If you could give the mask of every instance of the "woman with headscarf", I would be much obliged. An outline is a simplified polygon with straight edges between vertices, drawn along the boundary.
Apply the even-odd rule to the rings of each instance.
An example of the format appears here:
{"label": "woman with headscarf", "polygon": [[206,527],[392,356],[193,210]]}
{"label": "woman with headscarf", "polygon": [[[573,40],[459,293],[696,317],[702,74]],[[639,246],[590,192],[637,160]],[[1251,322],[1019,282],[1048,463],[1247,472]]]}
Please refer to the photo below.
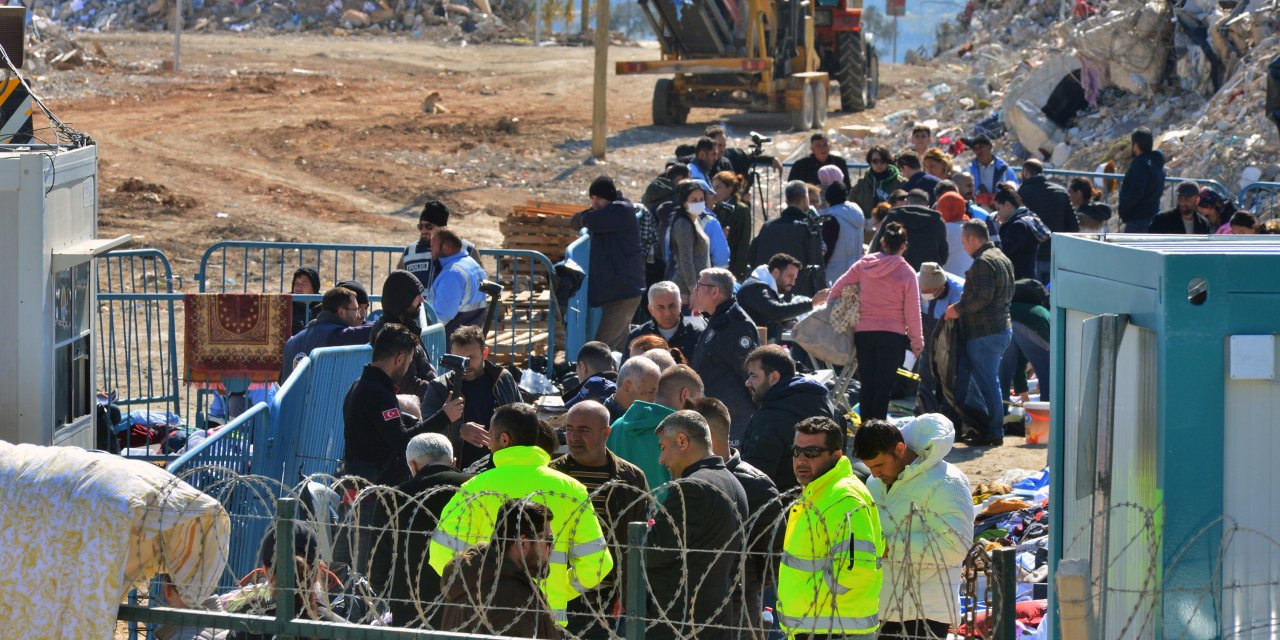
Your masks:
{"label": "woman with headscarf", "polygon": [[1206,218],[1215,234],[1232,234],[1230,222],[1236,211],[1236,206],[1228,199],[1209,187],[1204,187],[1200,190],[1197,208],[1199,213]]}
{"label": "woman with headscarf", "polygon": [[[298,295],[316,295],[320,293],[321,284],[319,275],[316,269],[309,267],[300,267],[294,272],[291,287],[291,293]],[[297,301],[292,304],[292,335],[296,335],[304,329],[311,319],[319,313],[321,304],[317,301],[309,304],[305,302]]]}
{"label": "woman with headscarf", "polygon": [[947,260],[942,266],[945,272],[964,277],[974,259],[965,251],[962,239],[962,228],[964,222],[970,219],[967,213],[967,204],[963,196],[956,192],[947,192],[937,199],[935,207],[941,215],[946,227],[949,252]]}
{"label": "woman with headscarf", "polygon": [[677,188],[677,205],[673,212],[669,232],[669,258],[666,279],[676,283],[686,304],[702,270],[710,268],[711,264],[709,239],[699,219],[706,210],[706,195],[698,181],[691,180],[680,183]]}

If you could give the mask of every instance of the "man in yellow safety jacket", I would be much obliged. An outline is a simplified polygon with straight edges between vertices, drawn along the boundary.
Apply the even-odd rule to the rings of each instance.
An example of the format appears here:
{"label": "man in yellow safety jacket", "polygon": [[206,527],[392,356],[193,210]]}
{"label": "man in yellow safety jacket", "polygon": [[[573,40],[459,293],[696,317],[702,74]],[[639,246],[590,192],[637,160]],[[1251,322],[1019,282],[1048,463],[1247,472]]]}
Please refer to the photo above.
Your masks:
{"label": "man in yellow safety jacket", "polygon": [[853,473],[849,459],[843,455],[843,430],[830,418],[816,417],[798,422],[791,452],[795,475],[805,489],[789,512],[778,579],[778,621],[787,634],[824,638],[873,638],[878,628],[879,597],[882,583],[881,563],[885,550],[878,512],[866,487]]}
{"label": "man in yellow safety jacket", "polygon": [[586,489],[580,482],[548,467],[550,456],[535,444],[539,430],[536,410],[529,404],[513,403],[497,409],[492,417],[490,443],[496,468],[486,471],[466,482],[445,507],[430,543],[429,564],[440,573],[454,556],[468,547],[490,539],[495,528],[496,517],[503,503],[510,499],[527,497],[551,510],[554,542],[547,579],[542,581],[542,590],[561,627],[567,623],[566,606],[569,600],[598,585],[613,567],[613,561]]}

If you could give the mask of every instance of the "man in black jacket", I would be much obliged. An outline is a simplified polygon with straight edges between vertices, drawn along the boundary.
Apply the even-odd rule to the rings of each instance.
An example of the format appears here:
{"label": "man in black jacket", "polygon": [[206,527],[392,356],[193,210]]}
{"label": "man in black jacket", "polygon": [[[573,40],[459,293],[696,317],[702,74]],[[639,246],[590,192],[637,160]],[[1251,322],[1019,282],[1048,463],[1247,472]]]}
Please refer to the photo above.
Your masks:
{"label": "man in black jacket", "polygon": [[[1066,189],[1058,183],[1049,181],[1044,174],[1043,162],[1033,158],[1024,162],[1022,166],[1022,181],[1018,191],[1025,205],[1032,213],[1036,214],[1053,233],[1067,232],[1072,233],[1080,231],[1079,222]],[[1049,284],[1052,238],[1040,244],[1036,262],[1037,280],[1046,285]]]}
{"label": "man in black jacket", "polygon": [[488,355],[483,331],[478,327],[468,325],[458,328],[451,337],[449,353],[468,358],[468,366],[464,372],[449,371],[430,383],[425,393],[422,405],[424,415],[433,417],[441,411],[452,397],[461,398],[465,404],[462,416],[449,422],[446,433],[453,446],[459,466],[464,469],[489,453],[488,427],[494,411],[499,407],[522,400],[517,383],[509,371],[485,359]]}
{"label": "man in black jacket", "polygon": [[[748,264],[758,266],[766,263],[772,256],[781,253],[793,256],[803,264],[823,272],[821,228],[816,219],[810,217],[810,204],[807,185],[800,181],[791,181],[784,187],[784,195],[787,205],[780,216],[765,223],[751,243],[747,256]],[[822,288],[802,279],[797,290],[801,293],[811,295]]]}
{"label": "man in black jacket", "polygon": [[444,508],[460,486],[472,477],[454,467],[453,447],[443,434],[429,433],[414,436],[406,447],[406,459],[412,478],[396,486],[396,491],[381,496],[374,527],[370,581],[375,593],[388,594],[393,627],[440,628],[442,613],[435,603],[440,597],[440,577],[429,563],[420,560],[427,555],[431,536]]}
{"label": "man in black jacket", "polygon": [[747,628],[755,624],[754,612],[762,611],[761,589],[765,578],[768,554],[780,552],[786,523],[778,526],[784,516],[783,501],[772,479],[766,474],[743,460],[739,452],[729,445],[730,417],[727,407],[716,398],[701,398],[696,400],[686,400],[684,408],[698,412],[706,419],[710,428],[713,454],[725,460],[725,466],[741,484],[747,497],[749,515],[746,524],[746,546],[750,555],[746,560],[740,587],[735,589],[731,606],[733,610],[732,627]]}
{"label": "man in black jacket", "polygon": [[631,359],[630,345],[636,338],[646,335],[658,335],[664,339],[670,347],[679,348],[686,357],[691,356],[705,327],[705,322],[699,317],[681,315],[682,303],[679,287],[672,281],[660,281],[651,286],[647,294],[649,312],[651,319],[630,332],[627,338],[627,344],[623,354],[623,361]]}
{"label": "man in black jacket", "polygon": [[634,204],[622,198],[611,177],[601,176],[592,181],[589,192],[592,208],[574,215],[570,223],[576,229],[587,228],[592,241],[588,269],[588,306],[601,309],[601,319],[594,338],[619,351],[623,349],[629,326],[645,287],[645,266],[640,247],[640,232]]}
{"label": "man in black jacket", "polygon": [[1143,233],[1147,231],[1153,218],[1159,210],[1166,179],[1164,156],[1162,152],[1153,150],[1154,140],[1151,130],[1145,127],[1140,127],[1131,133],[1131,150],[1134,157],[1120,186],[1117,214],[1124,224],[1124,233]]}
{"label": "man in black jacket", "polygon": [[880,241],[884,228],[891,222],[897,222],[905,228],[908,234],[907,248],[903,258],[917,271],[924,262],[946,263],[949,256],[949,250],[946,225],[939,212],[928,207],[928,195],[919,190],[914,190],[909,193],[905,204],[891,209],[880,225],[872,239],[868,251],[873,252],[881,251]]}
{"label": "man in black jacket", "polygon": [[744,545],[744,523],[748,515],[748,501],[743,487],[726,468],[723,459],[711,454],[712,442],[708,422],[695,411],[681,410],[666,417],[657,428],[661,450],[660,461],[676,480],[668,489],[666,496],[654,519],[646,544],[646,573],[653,596],[649,604],[649,618],[663,621],[647,632],[647,637],[662,639],[694,637],[715,640],[726,640],[737,635],[727,628],[731,621],[729,607],[723,605],[737,581],[738,552]]}
{"label": "man in black jacket", "polygon": [[819,168],[828,165],[834,165],[842,171],[844,185],[851,188],[851,182],[846,160],[842,157],[830,153],[831,145],[829,137],[823,132],[813,133],[810,139],[810,147],[811,153],[793,164],[787,176],[787,181],[800,181],[808,184],[821,185],[818,175]]}
{"label": "man in black jacket", "polygon": [[402,378],[411,365],[418,342],[417,337],[406,327],[395,323],[384,325],[375,337],[371,362],[366,365],[359,380],[352,385],[344,400],[344,441],[343,474],[361,477],[376,484],[395,485],[407,479],[409,469],[404,459],[407,442],[418,433],[442,432],[450,422],[460,419],[463,413],[462,398],[451,397],[437,414],[425,420],[402,413],[394,381]]}
{"label": "man in black jacket", "polygon": [[770,342],[776,342],[781,336],[786,324],[817,306],[825,303],[828,289],[821,290],[812,298],[791,293],[803,265],[795,258],[786,254],[775,254],[766,264],[758,266],[750,277],[743,282],[738,292],[738,302],[757,325],[767,327],[767,337]]}
{"label": "man in black jacket", "polygon": [[718,398],[728,406],[733,420],[733,440],[740,438],[753,411],[750,395],[745,385],[746,375],[745,361],[750,352],[759,346],[758,332],[755,324],[737,302],[734,294],[735,281],[729,270],[712,268],[702,271],[692,294],[691,307],[694,313],[708,314],[707,327],[691,357],[690,364],[704,382],[706,395]]}
{"label": "man in black jacket", "polygon": [[1176,187],[1176,207],[1158,214],[1152,219],[1148,232],[1152,234],[1211,234],[1212,230],[1207,219],[1197,211],[1199,200],[1199,187],[1194,181],[1183,181]]}
{"label": "man in black jacket", "polygon": [[906,181],[900,188],[910,193],[912,190],[919,189],[927,195],[927,205],[932,208],[936,201],[935,191],[940,179],[923,171],[920,159],[913,150],[907,149],[897,156],[896,161],[900,174]]}
{"label": "man in black jacket", "polygon": [[792,467],[788,444],[794,440],[794,424],[806,418],[818,416],[836,419],[836,410],[828,398],[825,386],[813,380],[796,375],[795,363],[785,349],[777,345],[768,345],[751,352],[746,361],[748,373],[747,386],[751,391],[753,400],[759,408],[751,417],[741,445],[743,459],[768,475],[781,493],[799,485]]}
{"label": "man in black jacket", "polygon": [[397,269],[389,274],[382,287],[382,306],[383,314],[374,325],[370,332],[370,343],[374,343],[384,326],[391,323],[399,324],[405,327],[418,338],[411,363],[401,378],[395,380],[400,392],[421,398],[430,380],[435,378],[435,371],[421,342],[420,312],[425,290],[418,278],[412,272]]}

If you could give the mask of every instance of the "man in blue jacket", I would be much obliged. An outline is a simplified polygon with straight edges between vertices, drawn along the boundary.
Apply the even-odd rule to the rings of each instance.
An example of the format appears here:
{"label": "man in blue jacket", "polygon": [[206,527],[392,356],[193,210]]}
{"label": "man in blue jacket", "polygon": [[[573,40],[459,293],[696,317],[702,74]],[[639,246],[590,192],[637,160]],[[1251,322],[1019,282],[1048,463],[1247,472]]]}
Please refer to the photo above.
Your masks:
{"label": "man in blue jacket", "polygon": [[1140,127],[1131,133],[1131,149],[1134,157],[1120,186],[1117,214],[1123,223],[1125,233],[1146,233],[1152,220],[1159,211],[1166,178],[1164,166],[1165,160],[1163,153],[1153,149],[1154,140],[1151,130],[1145,127]]}
{"label": "man in blue jacket", "polygon": [[1012,182],[1016,187],[1021,185],[1016,173],[1008,164],[994,155],[992,142],[988,136],[980,134],[974,137],[971,144],[976,158],[970,163],[969,172],[975,181],[974,202],[990,211],[993,204],[997,184],[1004,182]]}
{"label": "man in blue jacket", "polygon": [[449,229],[437,229],[431,241],[433,255],[438,256],[440,270],[430,289],[428,302],[436,313],[438,321],[444,324],[447,337],[451,336],[456,329],[465,325],[480,326],[484,324],[487,298],[481,288],[486,276],[484,269],[478,262],[463,251],[464,242]]}
{"label": "man in blue jacket", "polygon": [[284,363],[280,378],[281,384],[288,378],[295,366],[296,361],[309,354],[314,348],[329,346],[331,336],[336,332],[359,325],[362,319],[355,292],[342,286],[338,286],[326,291],[322,299],[320,312],[303,330],[289,339],[286,343],[284,351]]}
{"label": "man in blue jacket", "polygon": [[635,205],[623,198],[610,177],[602,175],[593,181],[589,189],[591,208],[575,215],[570,222],[577,229],[586,228],[590,234],[591,246],[588,268],[588,306],[601,310],[601,320],[594,337],[616,351],[623,350],[633,317],[645,287],[644,264],[640,249],[640,234]]}

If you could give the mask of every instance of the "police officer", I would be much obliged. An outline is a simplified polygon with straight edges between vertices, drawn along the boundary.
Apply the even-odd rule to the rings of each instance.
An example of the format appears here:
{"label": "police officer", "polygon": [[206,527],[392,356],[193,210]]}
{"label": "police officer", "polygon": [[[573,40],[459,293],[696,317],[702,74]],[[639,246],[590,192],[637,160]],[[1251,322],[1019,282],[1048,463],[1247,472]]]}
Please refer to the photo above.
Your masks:
{"label": "police officer", "polygon": [[814,417],[798,422],[791,451],[794,474],[804,489],[791,508],[785,533],[781,566],[778,573],[778,620],[786,634],[830,638],[872,638],[879,627],[879,599],[882,583],[881,565],[885,550],[878,511],[866,486],[854,474],[849,458],[843,455],[844,433],[841,427],[827,417]]}
{"label": "police officer", "polygon": [[379,332],[374,342],[372,360],[349,390],[344,401],[344,428],[345,450],[343,462],[344,475],[358,476],[377,484],[395,485],[409,478],[405,449],[410,439],[419,433],[440,432],[463,415],[463,399],[459,397],[450,398],[441,411],[427,420],[404,413],[397,395],[395,381],[402,379],[413,360],[418,341],[412,331],[400,324],[389,323]]}
{"label": "police officer", "polygon": [[[450,212],[446,205],[437,200],[431,200],[424,204],[417,227],[420,234],[419,240],[406,246],[397,265],[397,269],[404,269],[414,274],[426,289],[430,289],[441,269],[439,255],[434,255],[431,243],[434,233],[447,227],[450,216]],[[463,251],[479,262],[480,256],[476,248],[472,243],[463,241]]]}
{"label": "police officer", "polygon": [[747,374],[745,366],[746,357],[759,345],[759,338],[755,323],[737,303],[734,292],[736,281],[731,272],[725,269],[713,268],[702,271],[691,295],[690,305],[693,312],[708,315],[707,326],[696,346],[690,364],[702,379],[707,396],[718,398],[729,408],[732,418],[731,443],[739,442],[754,409],[750,393],[745,385]]}

